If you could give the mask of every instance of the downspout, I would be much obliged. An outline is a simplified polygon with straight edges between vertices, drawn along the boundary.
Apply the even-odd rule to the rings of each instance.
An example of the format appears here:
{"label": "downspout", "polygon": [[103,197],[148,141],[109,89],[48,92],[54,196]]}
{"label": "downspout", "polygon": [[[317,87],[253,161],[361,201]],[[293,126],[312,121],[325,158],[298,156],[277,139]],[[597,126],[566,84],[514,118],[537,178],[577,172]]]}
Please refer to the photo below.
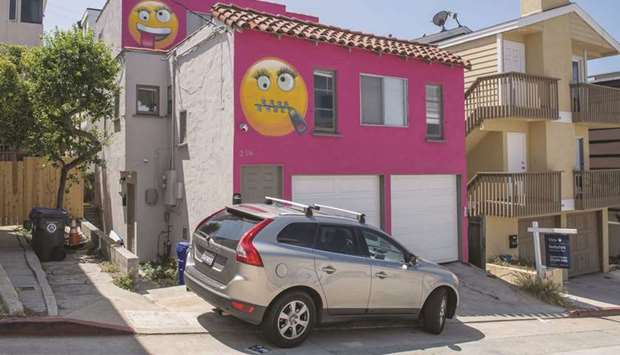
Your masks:
{"label": "downspout", "polygon": [[171,113],[170,146],[170,170],[175,170],[176,163],[175,159],[176,139],[176,121],[177,117],[176,102],[176,59],[177,61],[176,49],[169,58],[169,66],[171,81],[170,87],[171,85],[172,105]]}

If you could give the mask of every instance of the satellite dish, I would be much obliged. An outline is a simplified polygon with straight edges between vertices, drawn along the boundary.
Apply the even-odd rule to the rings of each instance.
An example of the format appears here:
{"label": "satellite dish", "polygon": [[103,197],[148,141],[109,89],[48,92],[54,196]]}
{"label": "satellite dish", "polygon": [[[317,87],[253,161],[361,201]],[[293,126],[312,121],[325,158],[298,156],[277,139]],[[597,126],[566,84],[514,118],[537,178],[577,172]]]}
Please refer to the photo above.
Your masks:
{"label": "satellite dish", "polygon": [[433,16],[432,22],[437,26],[442,28],[442,32],[446,30],[445,28],[445,24],[451,14],[451,12],[447,11],[440,11]]}

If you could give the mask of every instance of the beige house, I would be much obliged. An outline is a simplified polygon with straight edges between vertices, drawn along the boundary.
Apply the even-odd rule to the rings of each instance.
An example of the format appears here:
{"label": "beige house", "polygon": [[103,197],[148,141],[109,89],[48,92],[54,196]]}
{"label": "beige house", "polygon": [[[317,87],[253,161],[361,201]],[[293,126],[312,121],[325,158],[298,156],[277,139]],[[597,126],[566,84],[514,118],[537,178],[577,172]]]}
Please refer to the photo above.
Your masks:
{"label": "beige house", "polygon": [[35,46],[40,45],[43,32],[43,19],[47,0],[0,0],[0,43],[5,43],[29,46]]}
{"label": "beige house", "polygon": [[589,128],[620,127],[620,93],[614,89],[586,83],[589,60],[620,54],[620,44],[595,22],[583,9],[567,0],[521,0],[521,17],[485,29],[452,36],[444,34],[443,39],[434,43],[471,61],[472,69],[465,73],[468,173],[468,209],[470,217],[470,258],[482,264],[503,254],[532,263],[534,254],[532,238],[526,230],[533,220],[545,226],[578,228],[580,234],[571,240],[572,261],[568,276],[609,270],[608,207],[620,203],[620,171],[590,171]]}

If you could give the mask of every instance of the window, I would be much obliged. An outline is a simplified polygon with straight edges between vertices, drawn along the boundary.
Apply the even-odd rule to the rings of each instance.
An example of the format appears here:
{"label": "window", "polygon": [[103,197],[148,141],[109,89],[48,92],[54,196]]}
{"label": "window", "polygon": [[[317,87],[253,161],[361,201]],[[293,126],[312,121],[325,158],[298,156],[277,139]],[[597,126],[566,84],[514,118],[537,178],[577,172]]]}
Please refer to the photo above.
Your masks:
{"label": "window", "polygon": [[120,114],[120,93],[117,92],[114,97],[114,113],[113,120],[114,128],[114,132],[118,133],[121,129]]}
{"label": "window", "polygon": [[149,86],[137,86],[137,113],[141,114],[158,115],[159,113],[159,87]]}
{"label": "window", "polygon": [[309,248],[313,247],[317,228],[317,225],[313,223],[293,223],[284,228],[279,234],[277,238],[279,243],[289,244]]}
{"label": "window", "polygon": [[180,112],[179,119],[179,145],[186,144],[187,138],[187,112],[188,111],[184,110]]}
{"label": "window", "polygon": [[168,116],[171,117],[172,115],[173,104],[172,99],[172,95],[173,95],[172,91],[172,87],[170,84],[167,88],[167,106],[166,111]]}
{"label": "window", "polygon": [[189,35],[198,30],[207,24],[211,20],[211,15],[207,13],[199,13],[188,11],[187,14],[187,34]]}
{"label": "window", "polygon": [[317,131],[336,132],[336,98],[335,73],[327,71],[316,71],[314,74],[314,88],[315,130]]}
{"label": "window", "polygon": [[352,229],[338,226],[321,226],[317,243],[317,249],[329,252],[352,255],[359,255],[359,251],[355,235]]}
{"label": "window", "polygon": [[442,87],[439,85],[426,85],[426,114],[427,134],[427,138],[437,140],[443,139],[443,100]]}
{"label": "window", "polygon": [[43,0],[21,0],[21,22],[30,23],[41,24],[43,19]]}
{"label": "window", "polygon": [[361,232],[363,238],[367,246],[369,255],[371,259],[404,264],[406,261],[405,253],[387,237],[371,230],[363,229]]}
{"label": "window", "polygon": [[16,13],[17,3],[16,5],[17,0],[10,0],[9,3],[9,19],[11,20],[15,20],[16,18]]}
{"label": "window", "polygon": [[404,79],[365,75],[361,75],[361,96],[362,124],[380,125],[403,127],[407,125],[407,81]]}
{"label": "window", "polygon": [[198,232],[202,234],[207,235],[215,241],[216,243],[229,248],[235,250],[239,241],[243,235],[261,221],[260,220],[242,215],[235,214],[225,210],[218,213],[198,228]]}

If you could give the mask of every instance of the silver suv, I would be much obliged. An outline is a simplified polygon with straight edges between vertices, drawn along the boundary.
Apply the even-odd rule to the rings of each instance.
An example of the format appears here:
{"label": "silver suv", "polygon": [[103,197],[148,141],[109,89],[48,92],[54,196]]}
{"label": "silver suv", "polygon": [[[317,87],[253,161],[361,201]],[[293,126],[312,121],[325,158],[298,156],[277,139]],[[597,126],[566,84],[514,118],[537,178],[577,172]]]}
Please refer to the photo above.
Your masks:
{"label": "silver suv", "polygon": [[209,302],[220,311],[261,327],[267,339],[279,347],[293,347],[302,344],[316,324],[330,322],[372,318],[412,318],[420,320],[425,330],[434,334],[442,333],[446,318],[454,317],[458,302],[458,280],[454,274],[442,267],[418,258],[382,231],[365,223],[363,214],[321,205],[309,206],[268,197],[266,204],[243,204],[225,208],[204,220],[194,232],[185,271],[187,287]]}

